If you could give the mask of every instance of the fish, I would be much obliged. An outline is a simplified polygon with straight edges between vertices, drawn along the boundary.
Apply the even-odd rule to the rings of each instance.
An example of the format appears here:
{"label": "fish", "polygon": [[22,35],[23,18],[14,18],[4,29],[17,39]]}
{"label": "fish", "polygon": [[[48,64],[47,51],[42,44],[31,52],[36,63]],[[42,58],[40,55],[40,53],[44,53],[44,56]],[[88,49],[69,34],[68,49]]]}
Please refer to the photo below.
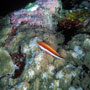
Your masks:
{"label": "fish", "polygon": [[64,59],[63,56],[62,56],[52,48],[52,47],[45,43],[41,41],[37,41],[37,43],[41,49],[45,51],[51,55],[59,59]]}

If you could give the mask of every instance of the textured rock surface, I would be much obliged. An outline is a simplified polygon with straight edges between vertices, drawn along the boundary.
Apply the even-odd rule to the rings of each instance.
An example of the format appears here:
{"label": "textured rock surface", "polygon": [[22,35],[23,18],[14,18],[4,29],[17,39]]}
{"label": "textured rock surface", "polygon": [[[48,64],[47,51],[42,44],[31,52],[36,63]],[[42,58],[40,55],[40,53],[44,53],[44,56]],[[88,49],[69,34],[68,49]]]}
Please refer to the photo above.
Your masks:
{"label": "textured rock surface", "polygon": [[0,48],[0,76],[1,76],[12,73],[13,71],[14,73],[14,66],[11,58],[8,52],[2,48]]}
{"label": "textured rock surface", "polygon": [[[75,17],[76,13],[80,14],[76,9],[75,13],[68,13],[68,12],[63,10],[64,14],[64,15],[59,12],[58,15],[55,12],[55,7],[56,6],[51,5],[55,2],[55,5],[58,6],[58,3],[59,4],[57,0],[36,0],[39,5],[43,4],[42,5],[42,7],[38,6],[36,3],[32,4],[30,4],[24,9],[10,13],[13,15],[9,17],[11,18],[6,17],[5,19],[0,20],[1,25],[0,30],[0,76],[5,75],[6,75],[6,76],[0,77],[0,90],[89,90],[90,86],[90,36],[90,32],[89,34],[90,28],[90,21],[86,22],[85,21],[86,25],[82,27],[76,28],[79,22],[73,20],[79,19],[81,20],[84,18],[79,18]],[[37,41],[41,41],[44,42],[49,45],[58,52],[58,53],[64,57],[64,59],[58,59],[41,49],[37,43]],[[51,27],[53,22],[52,19],[57,21],[65,19],[65,22],[68,22],[67,23],[61,22],[62,27],[59,26],[55,23],[58,28],[54,27],[53,31],[47,27]],[[38,25],[38,21],[35,21],[36,20],[41,20],[40,16],[42,16],[42,19],[49,21],[48,26],[44,25],[46,27],[42,27],[40,22]],[[90,16],[85,15],[84,20],[86,20]],[[69,14],[66,18],[64,17],[67,13]],[[66,20],[67,17],[71,20]],[[48,3],[49,3],[46,7],[44,6]],[[32,22],[30,22],[30,21],[32,17]],[[12,73],[9,75],[5,74]],[[56,8],[57,9],[61,9],[57,7]],[[48,16],[49,12],[51,14]],[[73,10],[69,11],[69,12],[73,12],[71,11]],[[35,23],[33,23],[33,19]],[[71,34],[73,31],[73,35]],[[44,12],[44,14],[41,13]],[[31,18],[28,17],[31,16]]]}

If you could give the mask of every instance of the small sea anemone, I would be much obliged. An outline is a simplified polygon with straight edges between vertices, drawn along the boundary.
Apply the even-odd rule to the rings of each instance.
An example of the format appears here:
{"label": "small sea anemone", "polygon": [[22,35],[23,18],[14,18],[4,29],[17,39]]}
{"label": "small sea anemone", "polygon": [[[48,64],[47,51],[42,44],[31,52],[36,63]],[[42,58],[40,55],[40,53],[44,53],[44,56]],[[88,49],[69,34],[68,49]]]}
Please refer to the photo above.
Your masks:
{"label": "small sea anemone", "polygon": [[59,21],[58,23],[59,29],[63,29],[67,30],[70,29],[68,30],[73,29],[75,29],[73,30],[80,28],[82,26],[86,26],[84,25],[86,21],[86,25],[87,24],[89,16],[90,16],[89,11],[86,9],[82,9],[80,10],[74,10],[63,13],[63,15],[64,17],[59,18],[58,22]]}
{"label": "small sea anemone", "polygon": [[73,21],[69,19],[64,19],[62,20],[61,20],[58,22],[59,30],[65,30],[76,29],[82,26],[82,22],[81,24],[80,20],[77,19]]}
{"label": "small sea anemone", "polygon": [[12,59],[15,67],[14,75],[13,75],[10,77],[14,79],[18,77],[22,74],[22,73],[24,69],[25,63],[25,55],[21,53],[21,46],[19,46],[19,48],[18,52],[14,53],[11,54]]}

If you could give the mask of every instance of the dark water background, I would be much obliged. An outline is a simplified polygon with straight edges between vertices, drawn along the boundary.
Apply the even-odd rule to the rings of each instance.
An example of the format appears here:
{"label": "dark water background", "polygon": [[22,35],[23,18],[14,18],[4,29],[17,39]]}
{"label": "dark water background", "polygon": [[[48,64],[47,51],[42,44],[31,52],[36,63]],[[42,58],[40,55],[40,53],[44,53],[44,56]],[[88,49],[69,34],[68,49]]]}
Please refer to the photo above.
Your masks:
{"label": "dark water background", "polygon": [[[25,7],[27,4],[31,2],[31,3],[37,1],[35,0],[0,0],[0,16],[4,16],[11,12],[16,11],[14,10],[18,10]],[[62,1],[63,9],[72,9],[74,6],[79,4],[85,0],[60,0]]]}
{"label": "dark water background", "polygon": [[18,10],[25,7],[28,3],[36,1],[34,0],[0,0],[0,16],[4,16],[11,12],[16,11],[14,10]]}

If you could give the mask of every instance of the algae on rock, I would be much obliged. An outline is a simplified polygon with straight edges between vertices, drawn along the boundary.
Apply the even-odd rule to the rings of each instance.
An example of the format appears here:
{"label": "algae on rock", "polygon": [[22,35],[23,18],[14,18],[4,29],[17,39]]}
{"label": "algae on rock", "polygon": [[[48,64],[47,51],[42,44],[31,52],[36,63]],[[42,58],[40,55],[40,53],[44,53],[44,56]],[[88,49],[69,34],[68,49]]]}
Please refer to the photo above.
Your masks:
{"label": "algae on rock", "polygon": [[14,65],[12,60],[9,54],[5,49],[1,48],[0,49],[0,76],[1,76],[12,73],[14,70]]}

